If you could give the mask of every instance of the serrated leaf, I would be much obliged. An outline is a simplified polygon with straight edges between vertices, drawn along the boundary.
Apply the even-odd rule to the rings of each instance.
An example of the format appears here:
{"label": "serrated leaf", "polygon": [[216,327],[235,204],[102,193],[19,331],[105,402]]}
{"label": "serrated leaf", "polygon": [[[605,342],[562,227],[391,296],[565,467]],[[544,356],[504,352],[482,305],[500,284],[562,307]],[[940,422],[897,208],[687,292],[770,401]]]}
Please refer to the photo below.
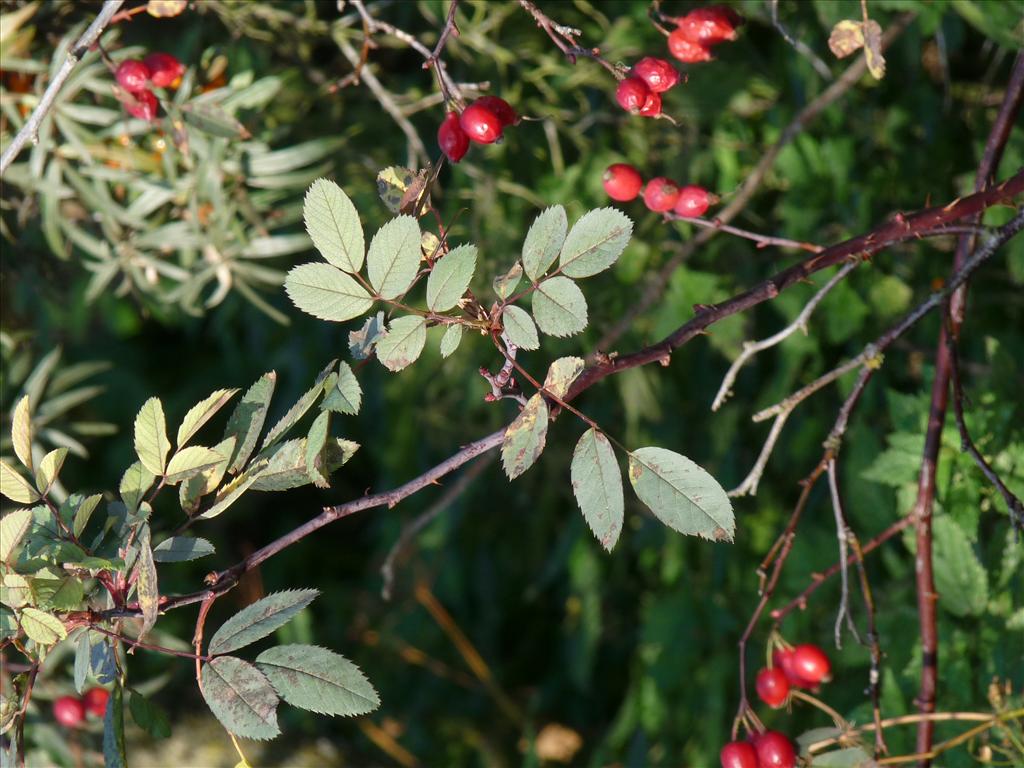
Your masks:
{"label": "serrated leaf", "polygon": [[561,249],[560,268],[562,273],[573,278],[583,278],[598,274],[613,265],[627,245],[632,233],[633,222],[618,209],[608,207],[589,211],[577,221],[569,232]]}
{"label": "serrated leaf", "polygon": [[[76,537],[80,537],[84,531],[94,511],[99,503],[102,499],[102,494],[95,494],[88,497],[82,498],[80,502],[76,502],[73,514],[73,530]],[[73,494],[71,498],[75,498],[78,494]]]}
{"label": "serrated leaf", "polygon": [[848,747],[813,755],[811,762],[812,768],[878,768],[878,763],[863,749],[859,747]]}
{"label": "serrated leaf", "polygon": [[326,395],[321,404],[321,409],[339,412],[350,415],[358,414],[361,404],[362,390],[357,379],[350,366],[342,360],[338,368],[338,378],[336,384]]}
{"label": "serrated leaf", "polygon": [[22,628],[28,637],[43,646],[50,646],[66,638],[67,634],[65,627],[59,619],[51,614],[32,607],[26,607],[21,610],[20,621]]}
{"label": "serrated leaf", "polygon": [[186,536],[176,536],[165,539],[153,549],[153,559],[157,562],[180,562],[193,560],[215,553],[214,546],[205,538]]}
{"label": "serrated leaf", "polygon": [[533,465],[544,450],[549,418],[549,410],[546,402],[540,394],[535,394],[529,399],[521,412],[506,430],[502,445],[501,454],[503,466],[509,479],[514,479],[522,474]]}
{"label": "serrated leaf", "polygon": [[587,303],[580,289],[571,279],[558,275],[539,284],[533,296],[533,315],[541,331],[548,335],[559,337],[569,336],[581,332],[587,325]]}
{"label": "serrated leaf", "polygon": [[221,389],[214,392],[206,398],[195,405],[187,412],[177,432],[176,443],[180,450],[198,431],[203,425],[239,391],[238,389]]}
{"label": "serrated leaf", "polygon": [[[18,629],[16,618],[13,611],[5,605],[0,607],[0,641],[5,641],[16,636]],[[4,731],[0,728],[0,734]]]}
{"label": "serrated leaf", "polygon": [[[273,446],[262,454],[265,463],[260,470],[253,473],[251,489],[255,491],[281,491],[303,486],[312,481],[307,472],[306,453],[307,438],[299,438]],[[329,438],[324,454],[323,474],[328,475],[346,463],[359,447],[358,443],[339,438]]]}
{"label": "serrated leaf", "polygon": [[321,647],[297,644],[272,647],[260,654],[256,660],[256,665],[268,678],[281,697],[290,704],[316,713],[349,716],[363,715],[378,708],[380,704],[379,695],[357,666],[340,655]]}
{"label": "serrated leaf", "polygon": [[458,324],[448,325],[440,342],[440,353],[443,359],[452,355],[458,347],[463,337],[463,326]]}
{"label": "serrated leaf", "polygon": [[212,447],[212,451],[218,454],[223,458],[213,466],[189,478],[182,483],[179,489],[179,500],[183,510],[189,515],[193,514],[197,508],[201,497],[215,491],[222,481],[228,467],[228,458],[233,454],[237,441],[236,436],[231,436]]}
{"label": "serrated leaf", "polygon": [[171,448],[166,429],[166,423],[162,404],[159,398],[153,397],[146,401],[136,417],[134,425],[134,448],[141,462],[151,473],[157,476],[163,475],[166,465],[167,456]]}
{"label": "serrated leaf", "polygon": [[988,601],[988,580],[987,573],[962,528],[949,516],[938,516],[933,521],[933,548],[935,586],[939,596],[939,606],[957,616],[978,616],[985,612]]}
{"label": "serrated leaf", "polygon": [[310,187],[304,200],[303,215],[306,229],[318,251],[328,262],[349,273],[357,273],[363,268],[365,245],[363,230],[355,206],[343,190],[334,182],[324,179],[317,179]]}
{"label": "serrated leaf", "polygon": [[58,476],[68,453],[68,447],[61,447],[47,453],[40,462],[36,470],[36,486],[41,495],[47,495]]}
{"label": "serrated leaf", "polygon": [[25,395],[19,400],[12,413],[12,440],[14,452],[23,465],[31,472],[33,471],[32,450],[31,452],[32,438],[31,409],[29,396]]}
{"label": "serrated leaf", "polygon": [[614,547],[622,530],[624,514],[624,498],[621,474],[612,446],[605,435],[592,428],[582,435],[574,450],[571,466],[571,481],[574,495],[588,525],[601,545],[609,552]]}
{"label": "serrated leaf", "polygon": [[243,396],[231,414],[223,438],[237,437],[237,443],[229,458],[228,470],[233,473],[240,471],[252,454],[263,426],[276,383],[276,371],[270,371],[257,380]]}
{"label": "serrated leaf", "polygon": [[136,592],[142,615],[142,624],[139,632],[138,639],[142,639],[156,623],[159,612],[159,592],[156,567],[151,547],[149,524],[142,524],[139,528],[137,539],[139,553],[136,562],[135,576],[136,580]]}
{"label": "serrated leaf", "polygon": [[256,479],[255,474],[261,465],[256,462],[234,480],[223,487],[215,498],[214,504],[198,517],[204,519],[211,519],[221,514],[250,489]]}
{"label": "serrated leaf", "polygon": [[30,587],[33,597],[33,605],[57,611],[66,611],[78,608],[84,595],[84,588],[82,582],[76,577],[68,575],[63,575],[58,571],[48,568],[44,568],[37,571],[35,576],[30,580]]}
{"label": "serrated leaf", "polygon": [[374,300],[366,290],[349,275],[332,265],[320,263],[309,263],[294,267],[288,273],[285,280],[285,289],[290,299],[297,308],[317,318],[330,321],[343,322],[362,315],[372,307]]}
{"label": "serrated leaf", "polygon": [[331,375],[336,361],[332,360],[318,375],[313,386],[302,395],[299,399],[270,430],[265,437],[261,446],[262,451],[282,437],[300,420],[323,392],[325,380]]}
{"label": "serrated leaf", "polygon": [[426,339],[426,322],[424,318],[410,315],[393,320],[384,337],[378,341],[376,349],[377,356],[382,365],[392,372],[396,372],[415,362],[423,350]]}
{"label": "serrated leaf", "polygon": [[32,510],[27,508],[11,511],[0,519],[0,561],[6,562],[14,550],[28,531],[32,521]]}
{"label": "serrated leaf", "polygon": [[15,502],[25,504],[34,502],[40,498],[38,493],[27,480],[22,477],[16,470],[5,461],[0,460],[0,493]]}
{"label": "serrated leaf", "polygon": [[225,456],[205,446],[188,446],[175,452],[168,464],[165,477],[167,483],[173,485],[206,471],[214,468],[225,461]]}
{"label": "serrated leaf", "polygon": [[420,242],[421,234],[416,218],[404,215],[395,218],[385,224],[373,237],[367,255],[367,271],[369,280],[377,295],[384,299],[394,299],[405,293],[413,283],[419,268],[420,258]]}
{"label": "serrated leaf", "polygon": [[735,521],[731,503],[724,490],[710,474],[686,457],[666,449],[655,447],[645,447],[629,453],[629,479],[638,497],[665,525],[679,532],[717,541],[732,541],[735,533]]}
{"label": "serrated leaf", "polygon": [[509,305],[502,310],[502,320],[506,338],[518,348],[528,350],[535,350],[539,348],[540,343],[536,325],[528,313],[520,307],[513,305]]}
{"label": "serrated leaf", "polygon": [[533,222],[524,241],[521,261],[526,274],[534,283],[541,278],[558,256],[566,237],[568,226],[565,209],[559,204],[545,209]]}
{"label": "serrated leaf", "polygon": [[520,262],[516,261],[508,272],[495,278],[492,283],[492,288],[494,292],[500,300],[504,300],[512,296],[516,288],[520,282],[524,271]]}
{"label": "serrated leaf", "polygon": [[127,762],[124,729],[123,710],[123,687],[119,684],[115,684],[110,693],[104,717],[103,744],[104,768],[127,768]]}
{"label": "serrated leaf", "polygon": [[329,482],[321,471],[318,460],[327,442],[330,425],[330,419],[331,415],[329,411],[322,411],[314,421],[307,436],[304,454],[304,460],[307,477],[318,487],[325,488],[329,486]]}
{"label": "serrated leaf", "polygon": [[18,573],[8,572],[0,577],[0,600],[3,604],[16,609],[29,604],[31,597],[31,593],[28,581]]}
{"label": "serrated leaf", "polygon": [[584,360],[578,357],[571,356],[556,359],[549,368],[544,383],[544,389],[549,393],[558,398],[563,398],[572,384],[582,371],[584,367]]}
{"label": "serrated leaf", "polygon": [[134,513],[138,508],[146,493],[153,484],[155,477],[141,462],[135,462],[125,471],[120,482],[119,491],[122,500],[130,513]]}
{"label": "serrated leaf", "polygon": [[441,312],[455,307],[468,288],[476,268],[477,250],[476,245],[466,244],[454,248],[442,258],[436,261],[428,277],[426,292],[427,307],[434,312]]}
{"label": "serrated leaf", "polygon": [[253,603],[240,611],[226,621],[211,638],[208,648],[209,654],[223,654],[246,646],[270,634],[286,623],[315,599],[320,592],[315,589],[295,589],[273,593]]}
{"label": "serrated leaf", "polygon": [[385,334],[386,329],[383,311],[379,311],[376,315],[368,317],[360,329],[349,332],[349,348],[354,359],[363,360],[371,356],[379,339]]}
{"label": "serrated leaf", "polygon": [[277,694],[263,673],[251,664],[230,656],[216,658],[203,665],[201,692],[209,708],[227,730],[235,735],[258,740],[265,740],[277,736],[280,732],[276,717],[276,709],[279,699]]}

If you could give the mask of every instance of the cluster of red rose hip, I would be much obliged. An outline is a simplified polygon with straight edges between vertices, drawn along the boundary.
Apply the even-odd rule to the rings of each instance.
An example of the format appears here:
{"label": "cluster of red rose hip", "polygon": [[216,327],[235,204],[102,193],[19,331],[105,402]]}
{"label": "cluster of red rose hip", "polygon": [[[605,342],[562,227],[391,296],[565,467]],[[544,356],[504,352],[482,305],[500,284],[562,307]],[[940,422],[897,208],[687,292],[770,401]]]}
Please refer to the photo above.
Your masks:
{"label": "cluster of red rose hip", "polygon": [[451,163],[458,163],[467,153],[471,141],[482,144],[490,144],[501,140],[505,127],[518,123],[519,117],[514,109],[504,100],[497,96],[487,95],[477,99],[465,108],[461,113],[449,112],[438,130],[438,145]]}
{"label": "cluster of red rose hip", "polygon": [[120,63],[115,72],[115,79],[125,93],[117,93],[118,97],[128,113],[134,117],[148,121],[155,120],[158,110],[158,101],[150,86],[165,88],[173,86],[184,73],[185,67],[175,56],[167,53],[155,52],[141,60],[129,59]]}
{"label": "cluster of red rose hip", "polygon": [[731,8],[720,6],[711,6],[696,9],[681,17],[665,19],[677,27],[668,35],[668,45],[670,53],[677,59],[686,63],[696,63],[709,61],[713,59],[711,48],[723,42],[735,40],[738,34],[736,28],[743,24],[743,18]]}
{"label": "cluster of red rose hip", "polygon": [[109,697],[109,693],[105,688],[95,687],[86,691],[82,697],[64,696],[57,698],[53,703],[52,709],[55,720],[61,725],[70,728],[79,726],[85,719],[87,714],[100,718],[104,716]]}
{"label": "cluster of red rose hip", "polygon": [[718,197],[699,186],[693,185],[680,186],[666,177],[657,177],[648,181],[646,187],[638,170],[633,165],[619,163],[609,166],[603,174],[603,185],[606,192],[613,200],[624,202],[634,200],[642,192],[645,205],[650,210],[663,213],[672,212],[681,217],[698,217],[703,215],[710,206],[718,202]]}
{"label": "cluster of red rose hip", "polygon": [[[791,648],[776,649],[773,654],[773,665],[759,670],[756,679],[756,688],[759,698],[770,707],[779,708],[788,700],[791,688],[815,689],[822,683],[831,679],[831,669],[829,659],[819,646],[812,644],[802,644]],[[795,768],[796,756],[792,741],[781,732],[769,730],[756,734],[748,741],[737,741],[726,744],[720,752],[721,768]]]}

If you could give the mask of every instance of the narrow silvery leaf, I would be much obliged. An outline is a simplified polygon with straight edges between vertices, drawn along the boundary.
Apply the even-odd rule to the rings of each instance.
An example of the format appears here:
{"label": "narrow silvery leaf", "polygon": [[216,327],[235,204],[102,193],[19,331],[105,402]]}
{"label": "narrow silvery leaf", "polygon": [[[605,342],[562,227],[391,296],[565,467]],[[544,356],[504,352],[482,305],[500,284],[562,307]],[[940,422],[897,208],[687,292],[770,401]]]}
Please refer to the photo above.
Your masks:
{"label": "narrow silvery leaf", "polygon": [[533,465],[544,450],[549,418],[549,410],[546,402],[540,394],[535,394],[528,401],[526,405],[517,417],[506,430],[501,450],[502,462],[506,473],[510,479],[514,479],[522,474]]}
{"label": "narrow silvery leaf", "polygon": [[631,452],[629,456],[629,478],[637,495],[665,525],[684,534],[693,535],[716,541],[732,541],[735,533],[735,521],[731,503],[723,488],[708,472],[681,454],[657,447],[647,447]]}
{"label": "narrow silvery leaf", "polygon": [[560,204],[546,209],[535,219],[528,232],[523,245],[522,262],[526,274],[534,283],[541,278],[556,259],[565,240],[568,226],[565,210]]}
{"label": "narrow silvery leaf", "polygon": [[456,324],[447,327],[440,343],[440,353],[443,358],[447,358],[455,352],[461,342],[463,335],[463,326]]}
{"label": "narrow silvery leaf", "polygon": [[148,524],[141,524],[137,538],[139,551],[136,567],[136,588],[139,605],[142,612],[142,624],[138,637],[140,641],[156,623],[159,612],[159,593],[156,568],[150,541],[150,529]]}
{"label": "narrow silvery leaf", "polygon": [[310,186],[304,201],[303,216],[307,231],[320,254],[330,263],[349,273],[358,273],[363,265],[365,245],[363,232],[356,209],[350,199],[338,185],[326,179],[318,179]]}
{"label": "narrow silvery leaf", "polygon": [[504,332],[508,340],[521,349],[530,350],[537,350],[540,345],[537,329],[533,320],[526,311],[515,305],[509,305],[502,310],[502,320],[504,327]]}
{"label": "narrow silvery leaf", "polygon": [[417,274],[421,257],[420,245],[421,233],[416,219],[410,216],[398,216],[387,223],[373,236],[367,256],[367,271],[370,282],[377,294],[384,299],[394,299],[405,293],[411,285]]}
{"label": "narrow silvery leaf", "polygon": [[206,398],[195,405],[187,412],[177,432],[176,441],[178,449],[183,447],[198,431],[205,423],[239,391],[238,389],[221,389],[214,392]]}
{"label": "narrow silvery leaf", "polygon": [[276,371],[270,371],[257,380],[242,397],[229,418],[224,436],[225,440],[235,436],[237,442],[229,458],[228,470],[236,474],[243,467],[254,449],[265,420],[268,407],[276,385]]}
{"label": "narrow silvery leaf", "polygon": [[317,589],[298,589],[273,593],[253,603],[240,611],[226,621],[211,638],[208,649],[210,654],[221,654],[236,650],[252,643],[270,634],[288,622],[292,617],[311,603],[319,593]]}
{"label": "narrow silvery leaf", "polygon": [[362,390],[350,366],[342,360],[338,368],[338,378],[336,384],[326,395],[321,404],[321,409],[339,412],[350,415],[358,414],[361,404]]}
{"label": "narrow silvery leaf", "polygon": [[571,279],[558,275],[539,284],[533,296],[533,314],[541,331],[548,335],[562,337],[573,335],[582,331],[587,325],[587,303],[580,289]]}
{"label": "narrow silvery leaf", "polygon": [[156,562],[180,562],[194,560],[214,553],[214,546],[205,538],[186,536],[176,536],[165,539],[153,549],[153,557]]}
{"label": "narrow silvery leaf", "polygon": [[560,267],[563,274],[575,278],[583,278],[598,274],[613,265],[628,244],[632,231],[632,221],[623,213],[617,209],[609,207],[590,211],[580,218],[569,232],[561,252]]}
{"label": "narrow silvery leaf", "polygon": [[271,739],[280,733],[276,717],[276,710],[279,698],[264,674],[248,662],[229,656],[221,656],[203,665],[201,692],[209,708],[226,729],[237,736],[258,740]]}
{"label": "narrow silvery leaf", "polygon": [[468,288],[476,266],[477,250],[476,245],[466,244],[457,247],[435,262],[427,281],[426,296],[428,308],[436,313],[450,309],[456,305]]}
{"label": "narrow silvery leaf", "polygon": [[20,503],[31,503],[39,499],[39,495],[29,482],[22,477],[7,461],[0,460],[0,493],[13,501]]}
{"label": "narrow silvery leaf", "polygon": [[166,430],[166,422],[161,401],[156,396],[146,401],[136,417],[134,425],[134,446],[141,463],[152,473],[158,476],[163,475],[168,454],[171,447]]}
{"label": "narrow silvery leaf", "polygon": [[366,290],[348,274],[333,266],[321,263],[310,263],[294,267],[288,273],[285,280],[285,289],[290,299],[297,308],[317,318],[330,321],[341,322],[360,316],[371,308],[374,300]]}
{"label": "narrow silvery leaf", "polygon": [[509,270],[508,272],[495,278],[492,283],[492,288],[499,299],[504,300],[512,296],[521,279],[524,270],[520,262],[517,261]]}
{"label": "narrow silvery leaf", "polygon": [[31,449],[32,441],[32,429],[30,413],[30,397],[25,394],[17,404],[12,413],[12,441],[15,454],[24,466],[31,472],[33,471],[32,453]]}
{"label": "narrow silvery leaf", "polygon": [[380,702],[378,694],[357,666],[340,655],[320,647],[308,645],[286,645],[269,648],[257,657],[256,665],[268,678],[281,697],[294,706],[322,714],[353,716],[365,714],[379,708]]}
{"label": "narrow silvery leaf", "polygon": [[597,539],[606,550],[611,551],[618,539],[623,526],[624,508],[623,488],[621,474],[613,449],[606,436],[592,428],[585,432],[575,448],[571,464],[571,479],[574,495],[586,521]]}
{"label": "narrow silvery leaf", "polygon": [[42,495],[48,494],[52,485],[56,481],[69,450],[67,447],[61,447],[47,453],[40,462],[36,470],[36,487]]}
{"label": "narrow silvery leaf", "polygon": [[550,366],[544,382],[544,389],[557,398],[563,398],[573,382],[582,371],[584,367],[584,359],[577,357],[571,356],[557,359]]}
{"label": "narrow silvery leaf", "polygon": [[393,320],[386,334],[377,344],[377,356],[383,366],[394,373],[403,369],[414,362],[420,355],[424,347],[426,339],[426,322],[424,318],[412,315],[400,317]]}

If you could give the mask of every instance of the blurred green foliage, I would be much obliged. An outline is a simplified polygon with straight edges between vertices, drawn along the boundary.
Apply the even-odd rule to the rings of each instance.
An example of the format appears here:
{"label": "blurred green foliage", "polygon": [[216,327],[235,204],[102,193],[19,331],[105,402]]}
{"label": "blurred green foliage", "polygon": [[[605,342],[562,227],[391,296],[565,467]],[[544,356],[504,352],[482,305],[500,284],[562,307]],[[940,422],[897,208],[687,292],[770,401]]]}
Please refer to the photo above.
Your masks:
{"label": "blurred green foliage", "polygon": [[[578,426],[560,418],[538,465],[511,485],[493,463],[398,557],[394,600],[381,600],[380,564],[405,525],[445,492],[426,490],[395,508],[346,518],[269,561],[215,610],[212,626],[266,591],[315,585],[325,596],[275,639],[345,648],[382,695],[370,728],[291,710],[281,721],[288,738],[257,752],[260,764],[287,764],[295,743],[332,745],[314,761],[356,765],[387,763],[385,733],[423,765],[539,765],[535,737],[551,722],[569,727],[583,739],[574,765],[711,766],[728,734],[738,697],[736,642],[758,599],[756,567],[781,529],[853,377],[803,403],[790,419],[755,497],[736,500],[738,539],[730,546],[682,538],[627,502],[626,530],[610,556],[592,538],[572,499],[567,470]],[[223,70],[223,86],[204,95],[233,112],[251,138],[207,135],[191,126],[185,150],[164,130],[125,120],[108,89],[113,78],[93,53],[63,93],[51,127],[3,180],[2,324],[7,339],[29,337],[37,360],[60,344],[65,362],[110,361],[89,378],[105,388],[76,405],[75,420],[117,424],[117,436],[90,440],[88,461],[69,457],[62,479],[85,492],[114,486],[132,456],[130,421],[151,394],[176,416],[217,387],[244,387],[270,368],[278,371],[278,408],[295,401],[330,358],[347,356],[347,330],[294,312],[277,285],[287,267],[310,259],[298,214],[309,179],[329,175],[353,198],[369,232],[391,217],[375,193],[378,169],[408,162],[406,137],[365,84],[334,88],[352,70],[335,41],[363,42],[358,15],[331,2],[204,0],[176,19],[135,18],[108,33],[103,43],[115,61],[139,51],[169,50],[190,67],[171,109],[181,109]],[[716,48],[717,62],[687,68],[688,82],[665,96],[665,108],[680,124],[631,118],[614,104],[612,76],[586,58],[572,66],[516,2],[463,2],[443,58],[456,82],[485,83],[530,119],[441,173],[432,195],[454,243],[477,243],[482,284],[509,268],[538,209],[563,203],[571,219],[606,203],[600,175],[612,161],[705,186],[728,200],[790,120],[830,84],[772,27],[770,3],[747,0],[734,4],[748,19],[738,42]],[[866,231],[897,212],[967,194],[1022,34],[1016,2],[872,0],[869,13],[885,28],[902,12],[918,16],[888,52],[885,79],[864,78],[783,149],[737,226],[824,244]],[[759,356],[743,370],[727,407],[712,415],[709,402],[744,339],[768,336],[794,318],[825,277],[718,325],[677,353],[667,368],[635,369],[592,388],[577,405],[625,443],[679,449],[733,488],[753,465],[768,429],[748,417],[860,350],[948,274],[954,242],[948,237],[896,246],[855,271],[816,311],[808,331]],[[398,485],[513,418],[511,405],[484,403],[479,366],[497,367],[492,348],[468,336],[455,357],[441,361],[435,339],[418,363],[398,376],[369,365],[359,373],[365,396],[361,415],[346,420],[346,436],[364,445],[329,489],[250,498],[198,531],[217,545],[217,563],[161,568],[162,591],[191,591],[210,567],[223,568],[334,503]],[[988,687],[995,678],[1024,690],[1024,570],[1002,500],[963,454],[950,417],[940,457],[935,558],[940,600],[940,710],[989,710]],[[930,316],[891,351],[856,412],[840,459],[847,515],[863,541],[909,512],[921,451],[938,320]],[[1024,382],[1024,238],[1015,239],[974,277],[962,346],[969,423],[981,449],[1017,493],[1024,493],[1024,434],[1019,393]],[[662,299],[615,346],[625,352],[660,337],[692,316],[692,306],[721,300],[795,262],[797,254],[718,235],[676,271]],[[695,231],[624,204],[636,224],[633,240],[613,271],[587,283],[591,328],[524,360],[536,372],[557,356],[590,353],[601,332],[635,304],[647,280]],[[920,666],[911,541],[896,539],[869,558],[883,652],[883,715],[913,712]],[[17,45],[5,40],[2,141],[7,142],[40,92],[54,48],[88,21],[94,6],[50,1],[35,4]],[[642,2],[540,2],[555,21],[576,27],[614,63],[666,52]],[[401,42],[378,32],[367,63],[431,151],[443,109],[421,57]],[[814,491],[776,595],[781,604],[837,559],[832,512],[824,485]],[[180,735],[199,700],[190,663],[138,652],[130,661],[139,678],[165,683],[156,695]],[[867,649],[849,638],[834,655],[835,678],[821,696],[859,724],[870,720]],[[778,18],[839,74],[826,40],[835,21],[860,17],[860,2],[782,2]],[[57,765],[75,762],[48,720],[46,701],[68,691],[68,657],[55,654],[38,681],[32,739]],[[830,646],[839,584],[827,584],[781,626],[785,638]],[[370,3],[370,12],[434,46],[447,2]],[[479,683],[445,621],[429,611],[426,588],[483,657],[492,682]],[[766,723],[793,735],[829,723],[822,713],[798,706],[794,713],[762,711]],[[161,617],[156,642],[190,637],[195,615],[186,609]],[[1000,178],[1024,166],[1024,134],[1017,125],[1005,150]],[[21,390],[27,362],[3,369],[5,416]],[[893,755],[914,750],[911,726],[886,734]],[[153,526],[174,529],[181,515],[171,503],[155,512]],[[945,755],[943,766],[972,765],[970,749]],[[27,94],[14,90],[14,72],[34,74]],[[222,264],[232,273],[226,293],[214,287]],[[937,739],[955,735],[964,725],[938,724]],[[665,12],[684,13],[692,3],[666,1]],[[985,223],[1005,222],[1006,208],[991,210]]]}

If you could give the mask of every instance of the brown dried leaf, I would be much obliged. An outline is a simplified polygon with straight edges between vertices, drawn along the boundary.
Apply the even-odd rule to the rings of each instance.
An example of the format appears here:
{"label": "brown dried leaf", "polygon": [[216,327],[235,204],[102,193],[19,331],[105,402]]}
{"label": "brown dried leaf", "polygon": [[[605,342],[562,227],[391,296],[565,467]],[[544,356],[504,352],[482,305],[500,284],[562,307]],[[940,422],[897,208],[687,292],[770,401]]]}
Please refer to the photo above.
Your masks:
{"label": "brown dried leaf", "polygon": [[881,36],[882,31],[880,26],[875,20],[868,20],[864,26],[864,47],[866,60],[869,71],[876,80],[882,79],[885,74],[885,60],[882,53]]}
{"label": "brown dried leaf", "polygon": [[[845,58],[859,49],[864,45],[864,31],[862,22],[850,20],[842,20],[834,26],[829,38],[829,47],[837,58]],[[871,22],[877,28],[877,23]]]}

